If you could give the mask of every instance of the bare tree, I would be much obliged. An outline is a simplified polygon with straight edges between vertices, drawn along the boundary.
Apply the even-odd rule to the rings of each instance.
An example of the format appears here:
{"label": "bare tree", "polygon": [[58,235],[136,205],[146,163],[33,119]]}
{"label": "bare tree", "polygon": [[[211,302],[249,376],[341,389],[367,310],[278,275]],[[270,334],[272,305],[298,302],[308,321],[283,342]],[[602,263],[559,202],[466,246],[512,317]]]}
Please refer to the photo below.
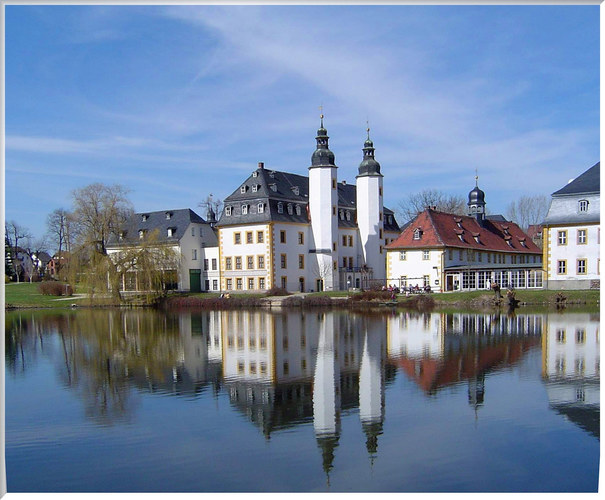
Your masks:
{"label": "bare tree", "polygon": [[8,243],[11,253],[11,260],[16,278],[18,283],[26,270],[27,266],[23,259],[18,254],[20,250],[19,244],[32,237],[31,231],[13,220],[5,223],[5,227],[6,243]]}
{"label": "bare tree", "polygon": [[70,231],[72,223],[72,218],[69,212],[62,208],[58,208],[48,215],[47,220],[48,235],[56,246],[58,256],[64,251],[69,252],[71,240],[70,235]]}
{"label": "bare tree", "polygon": [[213,194],[209,194],[206,199],[198,204],[199,207],[206,209],[206,213],[202,215],[207,218],[210,218],[210,212],[214,213],[215,220],[218,221],[222,213],[224,203],[218,198],[216,200],[213,198]]}
{"label": "bare tree", "polygon": [[525,231],[532,225],[537,225],[542,223],[547,214],[549,206],[549,198],[543,195],[526,196],[528,195],[519,198],[508,205],[506,214],[507,218],[515,222]]}
{"label": "bare tree", "polygon": [[45,236],[38,238],[28,237],[25,241],[24,247],[23,249],[31,261],[32,266],[29,272],[29,281],[32,282],[34,278],[43,274],[41,255],[43,253],[48,253],[47,251],[49,246],[47,238]]}
{"label": "bare tree", "polygon": [[132,204],[127,197],[128,189],[118,184],[110,186],[99,183],[96,183],[73,191],[72,195],[74,204],[73,219],[74,226],[79,245],[92,246],[101,254],[106,255],[106,245],[110,235],[115,234],[133,212]]}
{"label": "bare tree", "polygon": [[439,211],[461,215],[466,215],[467,207],[466,201],[462,196],[450,195],[435,189],[426,189],[418,193],[411,194],[406,198],[398,203],[398,216],[402,222],[407,222],[413,220],[418,214],[429,207],[433,207]]}

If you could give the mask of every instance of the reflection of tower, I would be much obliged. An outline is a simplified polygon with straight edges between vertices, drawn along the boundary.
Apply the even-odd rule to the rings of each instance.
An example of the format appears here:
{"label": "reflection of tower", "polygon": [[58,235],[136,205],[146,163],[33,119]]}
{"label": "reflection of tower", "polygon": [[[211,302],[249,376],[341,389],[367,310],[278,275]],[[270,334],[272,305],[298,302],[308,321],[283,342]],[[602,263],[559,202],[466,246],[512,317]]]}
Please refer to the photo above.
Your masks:
{"label": "reflection of tower", "polygon": [[382,433],[384,417],[384,384],[381,366],[381,336],[374,335],[369,338],[368,331],[365,335],[360,371],[359,412],[363,430],[366,436],[366,447],[372,463],[377,454],[378,436]]}
{"label": "reflection of tower", "polygon": [[468,399],[469,405],[475,408],[475,414],[477,417],[477,411],[479,407],[483,405],[484,400],[485,382],[485,375],[481,373],[472,378],[469,379],[468,384]]}
{"label": "reflection of tower", "polygon": [[329,480],[329,472],[333,469],[334,451],[338,444],[340,429],[340,376],[335,357],[335,328],[333,315],[324,315],[319,321],[319,339],[313,391],[313,408],[314,426],[317,442],[322,451],[323,467]]}

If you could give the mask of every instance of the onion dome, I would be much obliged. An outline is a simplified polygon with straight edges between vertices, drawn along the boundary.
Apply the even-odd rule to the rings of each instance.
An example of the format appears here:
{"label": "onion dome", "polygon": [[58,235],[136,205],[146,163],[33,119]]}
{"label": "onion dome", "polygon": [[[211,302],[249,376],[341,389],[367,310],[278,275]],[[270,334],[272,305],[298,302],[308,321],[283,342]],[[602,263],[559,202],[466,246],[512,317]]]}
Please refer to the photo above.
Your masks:
{"label": "onion dome", "polygon": [[375,149],[371,140],[369,136],[369,127],[367,130],[368,136],[364,144],[363,152],[364,154],[362,162],[360,163],[358,176],[381,175],[380,168],[380,164],[376,161],[374,157],[375,153]]}
{"label": "onion dome", "polygon": [[475,186],[475,188],[469,192],[468,199],[468,204],[471,205],[485,205],[485,193],[477,186]]}
{"label": "onion dome", "polygon": [[316,140],[317,142],[317,147],[312,156],[312,163],[311,167],[329,166],[334,167],[335,165],[335,158],[334,153],[330,151],[328,143],[329,138],[323,124],[323,113],[321,116],[321,125],[317,132]]}

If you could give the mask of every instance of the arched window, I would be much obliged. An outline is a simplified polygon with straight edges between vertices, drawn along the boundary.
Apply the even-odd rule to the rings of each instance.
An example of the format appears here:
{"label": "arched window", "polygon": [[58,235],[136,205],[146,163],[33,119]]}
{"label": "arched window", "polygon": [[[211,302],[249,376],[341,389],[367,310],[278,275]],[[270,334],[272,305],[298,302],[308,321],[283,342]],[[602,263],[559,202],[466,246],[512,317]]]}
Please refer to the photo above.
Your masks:
{"label": "arched window", "polygon": [[578,211],[581,212],[587,212],[588,210],[589,203],[588,200],[580,200],[578,203]]}

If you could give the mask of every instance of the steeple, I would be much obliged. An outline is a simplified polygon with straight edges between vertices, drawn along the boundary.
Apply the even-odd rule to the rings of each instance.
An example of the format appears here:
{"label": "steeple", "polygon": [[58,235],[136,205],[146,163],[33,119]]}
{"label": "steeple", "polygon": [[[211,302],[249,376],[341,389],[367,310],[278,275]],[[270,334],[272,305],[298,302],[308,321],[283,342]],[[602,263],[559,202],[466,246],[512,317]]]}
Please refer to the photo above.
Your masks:
{"label": "steeple", "polygon": [[326,166],[331,167],[335,166],[335,155],[330,151],[328,141],[329,143],[329,137],[323,123],[324,116],[322,113],[320,116],[320,127],[317,132],[316,140],[317,144],[315,152],[312,155],[312,164],[310,168]]}
{"label": "steeple", "polygon": [[369,133],[370,131],[369,125],[367,128],[367,138],[364,143],[363,154],[363,159],[359,167],[359,176],[376,175],[382,175],[380,172],[380,164],[374,159],[375,153],[375,149]]}
{"label": "steeple", "polygon": [[478,186],[478,175],[476,174],[475,178],[476,184],[475,188],[469,192],[468,199],[468,215],[472,216],[476,216],[478,222],[482,223],[485,219],[485,194]]}

